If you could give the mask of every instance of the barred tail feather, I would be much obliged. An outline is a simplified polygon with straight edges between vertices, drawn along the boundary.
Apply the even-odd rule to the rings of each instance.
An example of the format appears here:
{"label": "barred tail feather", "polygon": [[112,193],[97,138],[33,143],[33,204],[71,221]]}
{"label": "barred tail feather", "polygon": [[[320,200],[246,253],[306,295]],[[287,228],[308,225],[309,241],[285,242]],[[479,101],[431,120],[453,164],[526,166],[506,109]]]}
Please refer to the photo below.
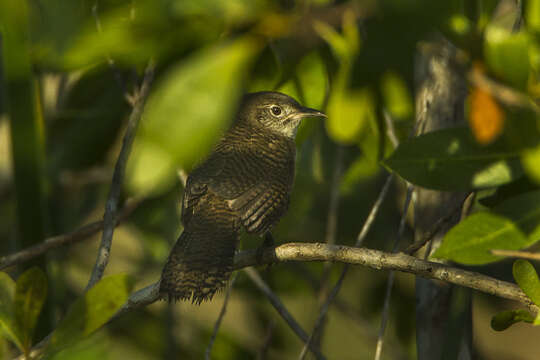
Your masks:
{"label": "barred tail feather", "polygon": [[170,300],[190,300],[194,303],[199,304],[203,301],[211,300],[215,293],[226,286],[232,270],[235,249],[238,239],[237,233],[233,231],[215,231],[209,231],[210,226],[203,230],[199,228],[194,231],[187,229],[180,235],[170,254],[162,273],[160,284],[160,298]]}

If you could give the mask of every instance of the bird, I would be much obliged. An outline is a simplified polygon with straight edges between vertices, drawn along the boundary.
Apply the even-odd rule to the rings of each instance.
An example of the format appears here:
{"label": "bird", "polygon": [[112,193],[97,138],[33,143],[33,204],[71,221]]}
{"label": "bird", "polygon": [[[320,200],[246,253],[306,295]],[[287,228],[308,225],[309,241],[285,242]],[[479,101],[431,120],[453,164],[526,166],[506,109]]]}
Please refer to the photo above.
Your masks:
{"label": "bird", "polygon": [[292,97],[278,92],[264,91],[243,95],[231,126],[222,136],[204,162],[196,166],[187,179],[182,200],[181,221],[184,228],[172,249],[161,274],[159,289],[160,298],[170,301],[186,300],[196,304],[212,299],[216,292],[226,287],[232,270],[235,251],[242,231],[266,237],[288,209],[295,174],[296,146],[294,140],[301,120],[310,117],[327,117],[323,112],[302,106]]}

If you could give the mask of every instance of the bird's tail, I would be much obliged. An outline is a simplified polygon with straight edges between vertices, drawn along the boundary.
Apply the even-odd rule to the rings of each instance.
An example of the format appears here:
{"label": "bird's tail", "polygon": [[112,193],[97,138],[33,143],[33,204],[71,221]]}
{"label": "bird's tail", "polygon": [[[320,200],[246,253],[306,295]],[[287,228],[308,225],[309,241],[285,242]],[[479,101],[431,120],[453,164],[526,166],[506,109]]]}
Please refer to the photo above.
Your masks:
{"label": "bird's tail", "polygon": [[162,273],[160,284],[160,297],[169,300],[187,300],[191,299],[193,303],[199,304],[203,301],[210,300],[216,292],[226,286],[233,266],[234,254],[238,240],[238,233],[232,229],[217,228],[208,226],[203,229],[185,229],[178,239],[171,252]]}

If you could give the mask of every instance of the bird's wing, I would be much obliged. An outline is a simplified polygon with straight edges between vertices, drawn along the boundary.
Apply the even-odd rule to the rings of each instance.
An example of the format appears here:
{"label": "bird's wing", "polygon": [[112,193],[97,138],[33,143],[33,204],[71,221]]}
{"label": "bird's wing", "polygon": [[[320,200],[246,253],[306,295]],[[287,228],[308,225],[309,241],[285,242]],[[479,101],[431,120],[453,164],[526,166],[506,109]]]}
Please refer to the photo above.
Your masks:
{"label": "bird's wing", "polygon": [[181,218],[182,222],[186,227],[194,213],[197,204],[203,195],[204,196],[208,191],[208,184],[223,171],[225,161],[220,153],[212,153],[208,159],[194,170],[188,177],[186,183],[183,195],[182,204],[182,213]]}
{"label": "bird's wing", "polygon": [[240,215],[241,221],[247,232],[261,235],[270,230],[272,226],[276,224],[279,219],[287,210],[289,203],[289,189],[287,184],[273,181],[261,181],[243,194],[234,199],[228,201],[229,207]]}
{"label": "bird's wing", "polygon": [[225,201],[235,199],[250,191],[255,185],[261,181],[261,176],[257,176],[255,172],[248,172],[250,168],[239,164],[238,156],[229,152],[220,151],[219,146],[210,156],[206,161],[201,164],[188,176],[182,202],[182,221],[185,227],[193,215],[196,207],[200,199],[209,192],[213,193]]}
{"label": "bird's wing", "polygon": [[242,223],[248,232],[262,234],[270,229],[285,212],[288,206],[290,189],[292,185],[294,174],[294,158],[290,159],[285,166],[276,166],[270,171],[263,165],[264,160],[252,154],[248,156],[241,156],[227,152],[216,151],[189,176],[184,194],[182,214],[182,220],[185,226],[193,214],[198,200],[209,191],[228,203],[230,208],[238,214]]}

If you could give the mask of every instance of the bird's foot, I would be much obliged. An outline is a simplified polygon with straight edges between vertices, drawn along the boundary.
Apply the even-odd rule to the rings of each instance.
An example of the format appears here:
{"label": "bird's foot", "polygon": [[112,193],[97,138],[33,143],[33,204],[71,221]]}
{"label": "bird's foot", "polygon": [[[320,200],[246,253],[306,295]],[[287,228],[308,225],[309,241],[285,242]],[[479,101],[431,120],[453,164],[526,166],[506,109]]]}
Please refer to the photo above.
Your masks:
{"label": "bird's foot", "polygon": [[[273,247],[275,244],[274,238],[270,232],[267,232],[264,236],[264,240],[262,244],[257,248],[256,253],[256,260],[259,265],[262,265],[264,252],[267,248]],[[268,268],[271,264],[268,264]]]}

